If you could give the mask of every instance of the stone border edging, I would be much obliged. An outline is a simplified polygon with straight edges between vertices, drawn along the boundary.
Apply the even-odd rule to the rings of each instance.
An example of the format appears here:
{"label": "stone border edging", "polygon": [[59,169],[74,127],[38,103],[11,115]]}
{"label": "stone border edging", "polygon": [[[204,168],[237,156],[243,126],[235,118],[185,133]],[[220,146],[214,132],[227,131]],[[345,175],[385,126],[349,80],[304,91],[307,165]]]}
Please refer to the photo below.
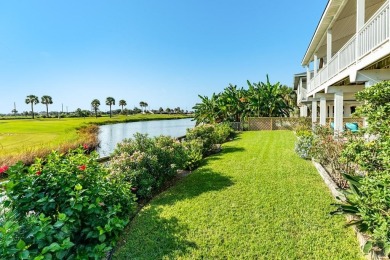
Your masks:
{"label": "stone border edging", "polygon": [[[336,196],[337,197],[343,202],[345,201],[345,197],[343,193],[341,193],[338,187],[334,181],[333,181],[328,173],[322,165],[316,162],[312,159],[313,164],[324,181],[324,182],[328,187],[332,194],[335,199],[337,200]],[[364,256],[369,260],[381,260],[390,259],[379,252],[371,251],[370,255],[369,253]],[[361,232],[359,232],[355,226],[352,226],[357,237],[359,244],[361,248],[361,250],[367,241],[367,240]],[[348,221],[352,220],[352,216],[351,215],[347,215],[347,219]]]}

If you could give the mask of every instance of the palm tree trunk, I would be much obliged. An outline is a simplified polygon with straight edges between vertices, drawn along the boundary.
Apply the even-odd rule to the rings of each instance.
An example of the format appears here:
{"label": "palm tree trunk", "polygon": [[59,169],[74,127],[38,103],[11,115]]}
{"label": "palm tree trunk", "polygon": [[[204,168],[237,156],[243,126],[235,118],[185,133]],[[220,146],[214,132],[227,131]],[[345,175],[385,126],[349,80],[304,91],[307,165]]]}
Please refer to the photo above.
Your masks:
{"label": "palm tree trunk", "polygon": [[33,106],[33,102],[31,102],[32,118],[33,120],[34,118],[34,113]]}
{"label": "palm tree trunk", "polygon": [[47,119],[49,117],[48,110],[48,104],[46,104],[46,108],[47,112],[46,110],[47,114]]}
{"label": "palm tree trunk", "polygon": [[111,104],[110,107],[110,119],[112,117],[111,108]]}

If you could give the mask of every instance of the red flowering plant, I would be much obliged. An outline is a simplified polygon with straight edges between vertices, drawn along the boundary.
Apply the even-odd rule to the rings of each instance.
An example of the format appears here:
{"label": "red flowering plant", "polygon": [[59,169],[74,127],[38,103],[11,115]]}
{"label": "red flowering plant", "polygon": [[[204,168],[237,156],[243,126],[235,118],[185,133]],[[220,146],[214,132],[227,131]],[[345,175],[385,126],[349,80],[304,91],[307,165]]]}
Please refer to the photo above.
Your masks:
{"label": "red flowering plant", "polygon": [[[8,236],[7,240],[0,240],[0,255],[8,259],[18,258],[19,254],[27,255],[31,258],[37,257],[62,259],[75,258],[83,259],[96,258],[102,258],[107,250],[111,249],[116,238],[128,222],[129,217],[133,214],[136,206],[134,197],[129,183],[121,181],[121,176],[112,176],[103,165],[96,161],[98,155],[94,153],[86,155],[82,147],[64,154],[53,152],[45,159],[37,159],[33,165],[27,167],[21,163],[8,168],[9,182],[5,185],[7,198],[4,204],[9,210],[0,225],[11,221],[15,227],[14,233]],[[2,236],[0,227],[0,239]],[[22,245],[29,245],[23,248]]]}
{"label": "red flowering plant", "polygon": [[9,166],[5,165],[4,165],[0,167],[0,178],[4,176],[9,168]]}

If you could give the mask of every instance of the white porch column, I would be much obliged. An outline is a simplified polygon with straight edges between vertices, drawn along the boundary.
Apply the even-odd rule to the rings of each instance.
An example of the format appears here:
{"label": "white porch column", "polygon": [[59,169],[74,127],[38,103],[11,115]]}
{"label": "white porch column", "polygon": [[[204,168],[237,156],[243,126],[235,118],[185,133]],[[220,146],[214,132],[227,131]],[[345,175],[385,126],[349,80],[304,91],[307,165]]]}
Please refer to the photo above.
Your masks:
{"label": "white porch column", "polygon": [[336,92],[334,95],[334,104],[335,108],[334,119],[334,129],[336,135],[337,133],[338,132],[342,132],[343,130],[343,92]]}
{"label": "white porch column", "polygon": [[310,91],[311,89],[311,74],[309,65],[306,66],[307,80],[307,90]]}
{"label": "white porch column", "polygon": [[356,16],[356,59],[358,59],[360,55],[359,54],[360,44],[360,40],[358,36],[359,35],[358,33],[360,29],[364,26],[365,20],[365,0],[356,0],[357,11]]}
{"label": "white porch column", "polygon": [[327,34],[327,63],[328,65],[332,57],[332,29],[328,29]]}
{"label": "white porch column", "polygon": [[307,114],[308,107],[306,105],[302,105],[300,108],[300,117],[307,117],[307,116],[308,112]]}
{"label": "white porch column", "polygon": [[314,72],[314,78],[316,77],[318,69],[318,59],[317,54],[314,54],[314,59],[313,64],[314,70],[313,68]]}
{"label": "white porch column", "polygon": [[344,109],[344,116],[346,117],[350,117],[351,115],[351,105],[347,104],[345,104]]}
{"label": "white porch column", "polygon": [[333,118],[334,114],[333,116],[333,105],[330,105],[329,108],[329,117],[332,118]]}
{"label": "white porch column", "polygon": [[326,99],[325,97],[321,97],[320,100],[320,125],[325,126],[326,124],[326,113],[327,115]]}
{"label": "white porch column", "polygon": [[312,102],[312,122],[313,124],[317,123],[317,102],[318,101],[314,100]]}

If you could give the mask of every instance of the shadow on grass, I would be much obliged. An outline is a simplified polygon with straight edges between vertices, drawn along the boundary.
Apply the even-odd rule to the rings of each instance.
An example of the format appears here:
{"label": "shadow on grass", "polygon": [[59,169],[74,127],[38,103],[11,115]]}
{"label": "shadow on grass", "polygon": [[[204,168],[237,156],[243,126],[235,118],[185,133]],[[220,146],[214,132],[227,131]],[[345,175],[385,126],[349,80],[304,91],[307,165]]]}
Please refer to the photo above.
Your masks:
{"label": "shadow on grass", "polygon": [[213,161],[218,160],[220,159],[222,155],[229,153],[241,152],[245,151],[245,149],[241,147],[233,147],[229,146],[227,147],[223,147],[221,152],[214,154],[208,157],[203,160],[201,166],[207,165],[208,160],[209,161]]}
{"label": "shadow on grass", "polygon": [[[127,228],[125,234],[120,242],[113,259],[173,259],[197,248],[197,244],[186,239],[186,235],[191,232],[188,226],[181,221],[180,218],[172,217],[167,218],[163,217],[163,210],[161,206],[171,205],[182,200],[191,199],[208,192],[220,191],[233,185],[234,183],[230,178],[213,171],[209,168],[204,167],[197,170],[182,180],[175,186],[153,199],[149,206],[144,208]],[[172,210],[168,208],[167,211]]]}
{"label": "shadow on grass", "polygon": [[153,204],[156,205],[169,205],[181,200],[190,199],[200,195],[207,192],[218,191],[227,188],[235,183],[228,177],[220,174],[207,167],[203,167],[198,169],[181,181],[176,185],[162,195],[154,199]]}
{"label": "shadow on grass", "polygon": [[174,255],[182,255],[192,249],[196,249],[197,247],[196,243],[188,241],[184,238],[186,233],[189,232],[188,226],[183,224],[175,217],[165,218],[161,217],[161,210],[158,206],[152,205],[151,207],[144,210],[137,219],[135,219],[126,232],[126,236],[121,236],[125,239],[119,242],[120,247],[116,251],[114,254],[113,259],[121,259],[125,260],[130,259],[173,259]]}

